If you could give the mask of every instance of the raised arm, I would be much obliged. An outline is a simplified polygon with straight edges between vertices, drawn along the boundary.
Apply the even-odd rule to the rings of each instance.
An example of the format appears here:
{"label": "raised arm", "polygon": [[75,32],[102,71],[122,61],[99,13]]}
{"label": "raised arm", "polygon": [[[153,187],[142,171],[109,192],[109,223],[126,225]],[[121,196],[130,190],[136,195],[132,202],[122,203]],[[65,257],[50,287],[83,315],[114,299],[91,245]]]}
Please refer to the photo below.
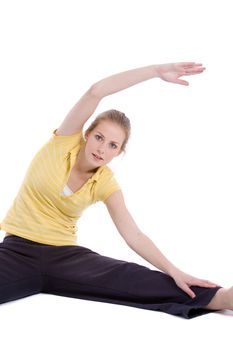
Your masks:
{"label": "raised arm", "polygon": [[76,133],[82,130],[85,123],[91,116],[93,114],[97,107],[101,99],[102,98],[100,98],[93,94],[93,89],[91,86],[73,107],[69,112],[56,132],[57,135],[65,136],[66,135],[71,135]]}
{"label": "raised arm", "polygon": [[154,78],[160,78],[165,81],[173,83],[185,85],[189,85],[190,84],[186,81],[179,78],[182,76],[192,75],[202,73],[205,69],[200,63],[188,62],[183,62],[179,63],[171,63],[165,64],[151,65],[122,72],[108,77],[95,83],[93,87],[94,94],[101,98],[103,97],[117,92],[130,87],[141,82]]}
{"label": "raised arm", "polygon": [[200,63],[188,62],[184,62],[182,63],[174,63],[151,65],[126,71],[105,78],[93,84],[73,107],[69,112],[60,126],[57,131],[57,135],[70,135],[82,130],[85,123],[91,116],[93,114],[102,98],[147,80],[158,77],[165,81],[178,84],[188,85],[187,81],[180,79],[181,76],[185,76],[197,74],[203,72],[205,68]]}

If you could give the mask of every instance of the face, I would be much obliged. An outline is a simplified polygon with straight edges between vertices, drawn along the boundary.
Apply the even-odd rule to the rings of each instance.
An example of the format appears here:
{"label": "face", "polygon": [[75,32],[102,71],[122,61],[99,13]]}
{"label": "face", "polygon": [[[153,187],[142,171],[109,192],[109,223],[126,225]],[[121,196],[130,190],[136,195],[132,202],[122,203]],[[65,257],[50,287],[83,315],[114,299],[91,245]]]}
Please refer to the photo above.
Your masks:
{"label": "face", "polygon": [[86,159],[90,160],[91,163],[96,166],[101,166],[110,162],[114,157],[118,156],[121,152],[121,147],[125,139],[125,132],[120,126],[115,123],[107,121],[101,121],[94,130],[89,133],[84,134],[86,138],[85,155]]}

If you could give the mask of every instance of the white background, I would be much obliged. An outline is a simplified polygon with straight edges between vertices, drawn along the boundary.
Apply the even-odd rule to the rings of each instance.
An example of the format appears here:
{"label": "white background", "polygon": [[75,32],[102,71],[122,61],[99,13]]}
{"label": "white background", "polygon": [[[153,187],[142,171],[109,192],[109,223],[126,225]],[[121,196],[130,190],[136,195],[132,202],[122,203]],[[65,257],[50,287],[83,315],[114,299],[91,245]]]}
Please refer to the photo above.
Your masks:
{"label": "white background", "polygon": [[[52,131],[60,125],[65,116],[90,85],[103,78],[123,71],[153,64],[184,61],[193,61],[203,63],[207,70],[200,75],[186,78],[191,83],[188,87],[166,83],[158,79],[151,79],[103,99],[87,125],[102,111],[112,108],[121,110],[130,118],[132,125],[132,135],[127,148],[127,153],[110,164],[122,188],[128,208],[142,231],[149,236],[171,261],[185,271],[198,277],[211,280],[227,287],[233,285],[232,268],[232,252],[233,168],[232,164],[233,132],[231,93],[232,89],[232,14],[230,9],[231,1],[146,0],[142,1],[69,1],[15,1],[9,0],[0,2],[0,38],[1,42],[0,87],[1,98],[0,109],[0,157],[1,161],[0,182],[0,221],[2,220],[16,195],[30,161],[39,148],[50,138]],[[82,349],[117,349],[121,347],[136,348],[166,348],[170,346],[193,349],[199,346],[215,349],[229,345],[232,320],[231,313],[215,313],[189,321],[164,314],[121,306],[46,295],[38,295],[2,305],[0,313],[1,341],[6,342],[4,349],[18,348],[23,349],[49,347],[74,349],[81,345]],[[113,224],[103,203],[98,203],[87,210],[79,221],[78,243],[111,257],[136,262],[154,268],[126,245]],[[1,231],[1,241],[5,234]]]}

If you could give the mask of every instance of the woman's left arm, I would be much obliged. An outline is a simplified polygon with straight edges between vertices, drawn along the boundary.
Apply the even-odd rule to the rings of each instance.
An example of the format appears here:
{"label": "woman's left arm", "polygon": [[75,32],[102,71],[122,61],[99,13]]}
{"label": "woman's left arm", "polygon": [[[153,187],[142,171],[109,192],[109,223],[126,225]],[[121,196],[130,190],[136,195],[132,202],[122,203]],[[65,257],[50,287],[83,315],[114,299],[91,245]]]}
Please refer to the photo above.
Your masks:
{"label": "woman's left arm", "polygon": [[206,280],[199,279],[185,273],[180,270],[166,258],[149,237],[142,232],[137,225],[126,207],[122,191],[118,191],[110,195],[105,202],[110,215],[118,231],[130,248],[134,250],[139,255],[160,270],[171,276],[175,281],[177,285],[193,298],[195,295],[193,291],[189,287],[193,285],[204,287],[215,287],[217,285]]}
{"label": "woman's left arm", "polygon": [[179,62],[177,63],[171,63],[152,65],[132,69],[115,74],[107,77],[101,80],[96,82],[92,87],[92,95],[97,97],[101,99],[104,97],[125,89],[142,82],[154,78],[159,78],[167,82],[184,85],[189,85],[188,81],[179,78],[184,76],[188,76],[202,73],[205,69],[201,63],[189,62]]}

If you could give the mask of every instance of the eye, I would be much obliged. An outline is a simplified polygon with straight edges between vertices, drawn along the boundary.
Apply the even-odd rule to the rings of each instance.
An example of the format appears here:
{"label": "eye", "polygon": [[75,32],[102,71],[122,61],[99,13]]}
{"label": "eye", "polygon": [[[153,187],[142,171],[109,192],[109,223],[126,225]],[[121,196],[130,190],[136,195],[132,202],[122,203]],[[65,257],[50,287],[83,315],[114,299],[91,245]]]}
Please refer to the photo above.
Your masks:
{"label": "eye", "polygon": [[99,135],[97,134],[96,133],[95,137],[98,141],[99,140],[103,138]]}
{"label": "eye", "polygon": [[113,143],[111,143],[112,148],[116,149],[117,147],[117,145]]}

